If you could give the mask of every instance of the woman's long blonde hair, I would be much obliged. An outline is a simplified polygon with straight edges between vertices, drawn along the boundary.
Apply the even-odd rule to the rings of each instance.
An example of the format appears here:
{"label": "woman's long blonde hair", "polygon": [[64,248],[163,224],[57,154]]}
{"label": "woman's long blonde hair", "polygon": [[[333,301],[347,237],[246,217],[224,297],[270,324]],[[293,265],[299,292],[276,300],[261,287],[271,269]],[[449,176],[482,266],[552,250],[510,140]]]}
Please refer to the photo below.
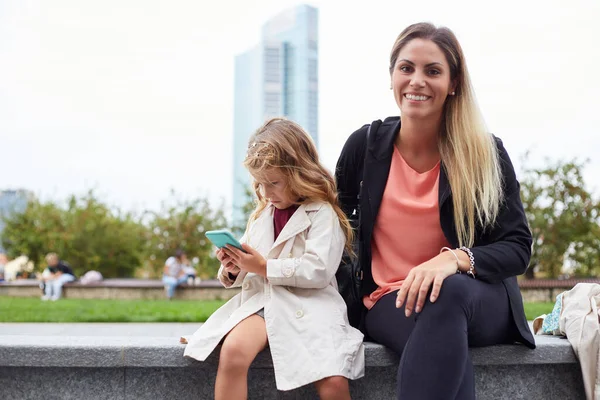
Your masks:
{"label": "woman's long blonde hair", "polygon": [[410,41],[416,38],[433,41],[444,54],[450,67],[451,80],[455,85],[455,95],[447,97],[438,142],[438,146],[452,192],[455,228],[460,246],[472,246],[475,239],[476,224],[485,229],[490,227],[495,223],[503,197],[501,168],[497,148],[493,137],[487,130],[476,102],[474,91],[471,84],[462,49],[454,33],[446,27],[437,27],[429,23],[417,23],[406,28],[397,38],[390,55],[390,75],[393,72],[399,52]]}
{"label": "woman's long blonde hair", "polygon": [[[338,196],[335,182],[333,176],[321,165],[316,147],[312,139],[298,124],[284,118],[272,118],[263,124],[251,137],[249,141],[248,150],[244,165],[253,177],[259,177],[268,171],[275,169],[285,177],[287,190],[291,198],[298,199],[297,204],[303,204],[313,202],[325,202],[330,204],[337,215],[346,237],[345,249],[352,254],[353,230],[345,214],[338,205]],[[253,184],[257,205],[250,218],[248,224],[255,220],[269,203],[262,192],[260,183],[254,179]]]}

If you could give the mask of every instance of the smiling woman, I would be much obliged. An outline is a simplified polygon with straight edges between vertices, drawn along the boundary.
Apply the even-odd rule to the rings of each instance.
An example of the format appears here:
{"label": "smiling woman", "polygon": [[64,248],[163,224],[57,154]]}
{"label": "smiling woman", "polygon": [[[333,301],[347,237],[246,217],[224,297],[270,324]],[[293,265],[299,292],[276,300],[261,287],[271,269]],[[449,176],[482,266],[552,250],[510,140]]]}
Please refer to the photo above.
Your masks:
{"label": "smiling woman", "polygon": [[392,81],[392,87],[397,104],[401,111],[402,116],[406,119],[411,118],[420,119],[429,118],[440,119],[447,96],[455,94],[455,82],[451,81],[451,72],[448,64],[445,60],[444,54],[436,44],[430,40],[414,39],[407,43],[398,54],[398,58],[392,71],[391,77]]}
{"label": "smiling woman", "polygon": [[467,347],[519,342],[533,348],[535,344],[526,320],[516,278],[526,270],[530,257],[532,240],[519,195],[519,186],[509,157],[501,141],[486,130],[476,103],[461,47],[452,31],[425,22],[408,26],[398,37],[391,51],[389,69],[392,91],[401,115],[364,126],[349,137],[338,160],[336,175],[342,208],[351,219],[358,214],[359,262],[363,272],[362,293],[363,313],[357,319],[366,336],[402,355],[397,380],[397,394],[400,399],[475,399],[473,369]]}

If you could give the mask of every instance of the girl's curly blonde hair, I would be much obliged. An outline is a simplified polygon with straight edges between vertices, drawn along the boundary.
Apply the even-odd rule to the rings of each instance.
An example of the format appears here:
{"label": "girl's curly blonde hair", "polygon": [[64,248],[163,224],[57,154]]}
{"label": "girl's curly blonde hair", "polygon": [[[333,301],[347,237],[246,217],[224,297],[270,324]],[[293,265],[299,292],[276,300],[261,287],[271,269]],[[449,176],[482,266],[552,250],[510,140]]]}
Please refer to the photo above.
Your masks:
{"label": "girl's curly blonde hair", "polygon": [[[341,209],[339,205],[336,185],[333,177],[329,171],[323,167],[319,160],[319,156],[314,142],[301,126],[294,122],[284,118],[272,118],[264,123],[249,139],[248,150],[244,165],[253,177],[259,177],[263,175],[269,170],[275,169],[285,177],[288,192],[293,199],[298,199],[295,204],[301,204],[313,202],[325,202],[330,204],[337,215],[346,237],[345,249],[352,255],[352,243],[354,235],[352,228],[345,214]],[[252,214],[248,223],[253,222],[265,208],[268,202],[261,190],[261,186],[255,178],[253,185],[257,200],[256,208]]]}

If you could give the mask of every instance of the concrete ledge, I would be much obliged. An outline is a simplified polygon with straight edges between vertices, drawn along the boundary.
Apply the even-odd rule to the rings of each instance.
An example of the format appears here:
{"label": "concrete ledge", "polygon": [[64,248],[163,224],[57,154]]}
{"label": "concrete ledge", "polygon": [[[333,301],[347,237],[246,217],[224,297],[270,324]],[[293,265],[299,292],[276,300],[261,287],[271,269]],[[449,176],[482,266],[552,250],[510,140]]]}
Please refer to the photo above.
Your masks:
{"label": "concrete ledge", "polygon": [[[49,392],[62,399],[185,399],[213,399],[218,351],[212,354],[205,363],[183,357],[184,345],[178,344],[178,337],[102,336],[36,336],[2,335],[0,339],[0,386],[6,398],[47,398]],[[539,348],[532,350],[520,345],[504,345],[470,350],[475,367],[476,388],[478,399],[548,399],[573,400],[585,397],[578,363],[567,340],[556,337],[535,336]],[[366,373],[364,378],[351,382],[352,399],[395,399],[395,385],[398,357],[389,350],[377,344],[366,343]],[[267,350],[262,352],[252,365],[249,377],[249,399],[314,399],[318,398],[312,385],[288,392],[276,391],[270,354]]]}
{"label": "concrete ledge", "polygon": [[[0,337],[0,366],[21,367],[192,367],[203,363],[183,357],[184,345],[178,344],[178,338],[154,337],[125,337],[113,336],[109,337],[79,336],[24,336],[9,335]],[[547,364],[577,364],[577,360],[568,341],[559,337],[545,336],[536,336],[537,350],[532,350],[520,345],[500,345],[469,350],[475,366]],[[366,362],[368,367],[389,367],[398,365],[398,358],[391,350],[374,343],[366,343]],[[253,364],[253,368],[272,368],[271,358],[268,350],[262,352]],[[207,362],[217,361],[210,358]]]}

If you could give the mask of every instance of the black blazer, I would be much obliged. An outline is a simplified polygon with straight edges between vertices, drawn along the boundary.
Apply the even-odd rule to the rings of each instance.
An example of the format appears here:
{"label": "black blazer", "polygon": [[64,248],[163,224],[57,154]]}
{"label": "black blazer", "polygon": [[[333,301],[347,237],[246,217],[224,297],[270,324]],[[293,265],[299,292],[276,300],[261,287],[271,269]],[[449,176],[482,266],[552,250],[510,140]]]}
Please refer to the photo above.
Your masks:
{"label": "black blazer", "polygon": [[[362,295],[368,295],[377,288],[372,276],[371,267],[371,242],[373,231],[390,169],[394,143],[400,129],[400,117],[390,117],[382,121],[372,122],[367,144],[367,125],[354,132],[348,139],[339,158],[336,168],[336,177],[341,208],[352,221],[360,214],[359,243],[359,255],[363,273]],[[532,238],[524,211],[520,196],[520,188],[510,159],[500,139],[496,138],[502,168],[504,195],[505,199],[493,228],[484,230],[477,228],[474,245],[471,249],[476,263],[477,279],[491,283],[503,282],[509,297],[514,321],[520,337],[516,339],[531,348],[536,347],[524,313],[522,299],[516,276],[524,273],[528,266],[531,255]],[[439,206],[441,227],[446,238],[452,247],[458,247],[458,239],[454,228],[452,195],[443,162],[439,179]],[[365,170],[363,178],[363,159]]]}

